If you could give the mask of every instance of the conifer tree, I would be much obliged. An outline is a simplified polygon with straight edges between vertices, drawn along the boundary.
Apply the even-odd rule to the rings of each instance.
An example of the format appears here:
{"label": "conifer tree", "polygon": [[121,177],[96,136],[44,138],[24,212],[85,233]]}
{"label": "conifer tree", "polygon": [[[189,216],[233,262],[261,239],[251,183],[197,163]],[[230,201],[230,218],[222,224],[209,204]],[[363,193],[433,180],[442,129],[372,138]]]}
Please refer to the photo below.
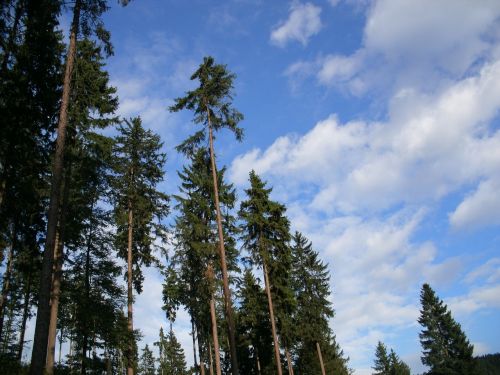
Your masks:
{"label": "conifer tree", "polygon": [[160,339],[156,344],[159,348],[160,353],[159,364],[157,372],[158,375],[187,375],[186,362],[184,352],[171,327],[167,336],[164,335],[162,327],[160,330]]}
{"label": "conifer tree", "polygon": [[224,65],[216,64],[212,57],[205,57],[203,62],[195,73],[191,76],[191,80],[199,80],[200,86],[195,90],[187,92],[185,97],[177,98],[174,105],[170,107],[171,111],[175,112],[185,109],[192,110],[194,114],[194,122],[200,124],[203,128],[178,146],[178,150],[187,154],[193,154],[202,142],[208,138],[213,182],[213,195],[217,216],[217,223],[219,242],[219,253],[223,282],[223,288],[225,300],[225,311],[227,322],[232,369],[233,375],[239,374],[236,348],[235,329],[233,317],[233,311],[227,266],[221,213],[219,205],[220,199],[214,148],[213,143],[213,133],[225,128],[231,130],[235,135],[237,140],[241,140],[243,132],[237,125],[243,118],[242,114],[232,107],[232,97],[234,74],[229,73]]}
{"label": "conifer tree", "polygon": [[458,323],[454,320],[446,305],[436,295],[433,289],[427,284],[423,284],[420,297],[422,307],[418,321],[424,328],[419,335],[423,351],[422,363],[431,369],[426,374],[468,374],[472,375],[476,373],[475,363],[473,359],[473,345],[470,344],[465,334]]}
{"label": "conifer tree", "polygon": [[[295,303],[290,283],[291,253],[288,244],[290,238],[289,229],[289,222],[285,215],[285,207],[277,202],[270,200],[269,195],[272,189],[265,187],[265,184],[253,170],[250,174],[250,188],[246,190],[247,200],[241,203],[240,216],[243,221],[242,225],[244,246],[250,253],[249,260],[251,264],[262,268],[263,272],[273,339],[274,343],[275,361],[278,374],[282,373],[276,321],[279,325],[286,340],[290,338],[291,320],[291,313]],[[275,308],[272,302],[277,302]]]}
{"label": "conifer tree", "polygon": [[132,375],[134,366],[133,311],[133,287],[139,294],[142,290],[143,275],[141,269],[142,265],[149,266],[157,261],[154,254],[156,238],[165,243],[165,228],[160,221],[168,214],[168,197],[163,193],[157,190],[157,185],[163,180],[165,159],[165,154],[160,152],[161,146],[160,137],[149,130],[145,130],[142,126],[140,118],[134,118],[129,121],[125,120],[119,131],[114,152],[115,164],[115,175],[113,181],[115,209],[114,215],[117,228],[116,244],[119,256],[127,260],[128,327],[130,336],[127,357],[127,374]]}
{"label": "conifer tree", "polygon": [[156,375],[155,363],[155,359],[153,354],[151,350],[149,348],[147,344],[146,345],[143,349],[143,352],[139,360],[138,373],[138,374],[143,375]]}
{"label": "conifer tree", "polygon": [[374,375],[390,375],[391,366],[389,356],[385,344],[379,341],[376,348],[375,355],[375,360],[373,369],[374,369]]}

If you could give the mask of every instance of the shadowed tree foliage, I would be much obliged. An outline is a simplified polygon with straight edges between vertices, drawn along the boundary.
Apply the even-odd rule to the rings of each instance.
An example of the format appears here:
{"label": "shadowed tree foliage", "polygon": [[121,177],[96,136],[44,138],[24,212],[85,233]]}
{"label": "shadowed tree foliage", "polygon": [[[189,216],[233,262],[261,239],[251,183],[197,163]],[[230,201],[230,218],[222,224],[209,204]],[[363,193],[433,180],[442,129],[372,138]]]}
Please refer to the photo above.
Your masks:
{"label": "shadowed tree foliage", "polygon": [[477,370],[472,356],[473,352],[473,345],[470,344],[465,334],[458,323],[452,317],[451,313],[443,302],[436,295],[433,289],[427,284],[423,284],[420,297],[421,303],[421,309],[418,321],[423,327],[422,331],[419,335],[423,351],[422,363],[431,369],[426,373],[431,375],[452,374],[476,374]]}

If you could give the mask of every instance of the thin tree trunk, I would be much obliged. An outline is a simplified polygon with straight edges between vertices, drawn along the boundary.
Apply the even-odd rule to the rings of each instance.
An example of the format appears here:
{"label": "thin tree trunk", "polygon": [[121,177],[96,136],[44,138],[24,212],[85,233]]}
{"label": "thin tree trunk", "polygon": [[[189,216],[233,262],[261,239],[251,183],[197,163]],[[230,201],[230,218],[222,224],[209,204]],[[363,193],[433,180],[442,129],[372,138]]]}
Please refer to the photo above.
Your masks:
{"label": "thin tree trunk", "polygon": [[266,262],[263,259],[263,266],[265,286],[266,294],[267,294],[269,311],[273,338],[274,344],[274,350],[277,372],[280,375],[282,375],[282,372],[280,356],[278,340],[276,330],[275,324],[273,304],[272,299],[269,282],[269,279]]}
{"label": "thin tree trunk", "polygon": [[258,350],[255,346],[256,356],[257,371],[258,375],[261,375],[261,370],[260,359],[258,354]]}
{"label": "thin tree trunk", "polygon": [[196,339],[195,335],[196,335],[195,331],[195,327],[194,322],[192,316],[191,316],[192,334],[193,348],[194,364],[194,368],[197,369],[198,369],[198,365],[196,351]]}
{"label": "thin tree trunk", "polygon": [[127,375],[133,375],[134,372],[133,367],[134,354],[133,335],[133,301],[132,278],[132,252],[133,230],[133,215],[132,204],[129,200],[128,207],[128,241],[127,264],[128,269],[127,276],[128,304],[128,329],[130,337],[129,339],[130,341],[128,346],[127,361]]}
{"label": "thin tree trunk", "polygon": [[61,364],[62,351],[63,337],[63,330],[61,327],[60,331],[59,342],[58,363],[59,367]]}
{"label": "thin tree trunk", "polygon": [[30,301],[31,292],[32,272],[32,257],[30,260],[30,269],[28,275],[27,283],[24,297],[23,312],[21,326],[20,330],[19,345],[17,357],[20,363],[22,359],[22,355],[24,347],[24,341],[27,321],[28,317]]}
{"label": "thin tree trunk", "polygon": [[13,265],[14,251],[17,246],[17,227],[18,226],[14,225],[12,231],[11,244],[10,249],[8,255],[7,265],[3,277],[2,293],[0,297],[0,340],[1,340],[3,329],[5,313],[8,295],[10,291],[10,284]]}
{"label": "thin tree trunk", "polygon": [[[212,334],[214,346],[214,350],[216,370],[216,375],[221,375],[220,356],[219,347],[220,349],[218,338],[218,330],[216,317],[215,302],[214,293],[212,290],[211,294],[210,305],[210,309],[212,328]],[[214,271],[211,263],[209,263],[207,271],[207,275],[209,280],[209,284],[213,286],[214,280]],[[211,356],[211,349],[210,354]]]}
{"label": "thin tree trunk", "polygon": [[210,153],[214,191],[214,195],[216,211],[219,242],[219,252],[223,279],[223,283],[225,302],[225,312],[227,321],[229,342],[230,346],[231,368],[233,375],[239,375],[235,335],[235,326],[233,318],[233,313],[231,297],[231,292],[229,287],[229,283],[224,244],[224,239],[219,201],[218,184],[217,174],[213,143],[213,137],[210,116],[210,112],[207,106]]}
{"label": "thin tree trunk", "polygon": [[287,360],[288,371],[289,375],[294,375],[293,366],[291,361],[291,357],[287,347],[285,347],[285,351]]}
{"label": "thin tree trunk", "polygon": [[199,363],[200,369],[200,373],[201,375],[205,375],[205,366],[204,362],[202,346],[201,343],[199,330],[197,328],[197,335],[198,349],[200,364]]}
{"label": "thin tree trunk", "polygon": [[56,148],[53,165],[51,186],[50,201],[47,223],[47,232],[40,281],[39,298],[31,362],[30,371],[30,375],[38,375],[42,374],[46,360],[50,318],[50,298],[52,283],[53,260],[54,254],[55,238],[61,194],[62,175],[64,163],[64,155],[68,117],[68,110],[71,87],[71,79],[74,66],[76,51],[76,41],[79,25],[81,0],[76,0],[70,34],[70,39],[63,85],[63,89],[58,127],[57,131]]}
{"label": "thin tree trunk", "polygon": [[55,350],[57,334],[57,323],[58,311],[61,287],[62,271],[64,260],[64,244],[66,215],[69,196],[71,177],[71,163],[69,160],[67,170],[64,177],[64,183],[62,205],[60,211],[58,229],[56,233],[56,246],[54,250],[54,265],[55,263],[52,285],[52,290],[50,312],[50,317],[48,343],[47,357],[45,370],[47,375],[52,375],[54,370],[55,356]]}
{"label": "thin tree trunk", "polygon": [[322,375],[326,375],[325,369],[324,365],[321,351],[319,342],[316,342],[316,347],[319,359],[320,365],[321,367]]}
{"label": "thin tree trunk", "polygon": [[212,347],[209,340],[208,344],[209,356],[209,362],[210,366],[209,367],[209,371],[210,375],[214,375],[213,362]]}

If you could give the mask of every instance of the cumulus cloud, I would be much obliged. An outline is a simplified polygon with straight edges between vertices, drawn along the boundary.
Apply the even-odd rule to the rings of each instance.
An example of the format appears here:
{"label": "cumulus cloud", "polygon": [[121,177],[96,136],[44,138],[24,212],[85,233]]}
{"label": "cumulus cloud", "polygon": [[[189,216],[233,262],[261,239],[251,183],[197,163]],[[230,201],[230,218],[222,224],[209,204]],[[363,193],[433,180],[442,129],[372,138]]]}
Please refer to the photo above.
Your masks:
{"label": "cumulus cloud", "polygon": [[271,42],[277,46],[284,47],[289,42],[295,40],[306,46],[310,38],[319,32],[322,26],[320,16],[321,12],[321,8],[310,3],[303,4],[294,2],[290,8],[289,18],[277,27],[272,30],[270,38]]}
{"label": "cumulus cloud", "polygon": [[[367,8],[367,19],[364,30],[362,43],[357,51],[348,56],[327,54],[305,64],[301,64],[302,69],[291,70],[295,74],[306,74],[314,76],[319,84],[329,86],[345,88],[354,95],[364,94],[369,88],[385,86],[389,89],[411,86],[429,87],[439,82],[446,83],[450,77],[460,78],[482,61],[495,58],[495,48],[500,36],[500,3],[493,0],[487,0],[471,2],[466,0],[448,0],[436,2],[431,0],[419,1],[379,0]],[[312,71],[310,65],[315,67]]]}
{"label": "cumulus cloud", "polygon": [[[440,198],[479,178],[489,177],[496,170],[500,160],[500,133],[487,125],[497,116],[500,105],[500,61],[485,66],[478,74],[458,82],[434,96],[426,96],[414,91],[399,92],[392,100],[389,119],[385,122],[372,122],[354,121],[343,124],[333,115],[318,123],[304,136],[291,135],[280,137],[266,150],[255,149],[235,159],[230,170],[232,180],[240,185],[245,182],[250,169],[276,177],[294,177],[303,184],[313,184],[320,187],[310,202],[311,207],[324,211],[357,212],[361,210],[384,210],[401,203],[416,204]],[[465,202],[452,217],[455,223],[459,223],[461,212],[473,205]],[[484,187],[479,190],[487,199],[488,204],[496,198]]]}

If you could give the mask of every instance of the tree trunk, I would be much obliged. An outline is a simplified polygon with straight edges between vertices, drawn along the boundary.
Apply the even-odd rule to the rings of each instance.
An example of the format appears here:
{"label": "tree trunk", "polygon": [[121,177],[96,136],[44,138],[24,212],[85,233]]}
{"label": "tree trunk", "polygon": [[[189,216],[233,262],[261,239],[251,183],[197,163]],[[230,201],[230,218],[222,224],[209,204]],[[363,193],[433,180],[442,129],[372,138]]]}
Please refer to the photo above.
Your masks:
{"label": "tree trunk", "polygon": [[261,368],[260,361],[258,353],[258,349],[256,347],[255,349],[256,353],[256,357],[257,371],[258,375],[261,375]]}
{"label": "tree trunk", "polygon": [[69,47],[67,57],[58,127],[57,131],[56,148],[53,165],[49,210],[47,220],[47,232],[40,279],[39,298],[30,370],[30,375],[39,375],[43,373],[44,367],[46,361],[50,316],[50,298],[52,283],[53,260],[54,253],[55,237],[60,201],[66,132],[68,117],[68,110],[71,87],[71,79],[74,66],[76,51],[76,41],[79,25],[81,0],[76,0],[71,28]]}
{"label": "tree trunk", "polygon": [[64,188],[62,204],[60,211],[58,230],[56,233],[56,245],[54,251],[54,262],[55,264],[52,285],[52,291],[50,311],[50,317],[47,355],[46,366],[45,370],[47,375],[52,375],[54,370],[55,356],[55,350],[57,331],[57,324],[58,310],[61,286],[62,273],[62,269],[64,261],[64,240],[66,216],[67,207],[68,203],[71,177],[71,162],[68,162],[68,167],[64,179]]}
{"label": "tree trunk", "polygon": [[128,346],[127,361],[127,375],[134,375],[133,364],[134,359],[133,326],[133,305],[132,266],[133,266],[132,259],[132,252],[133,230],[133,215],[132,204],[129,199],[128,208],[128,245],[127,264],[128,270],[127,274],[128,306],[128,331],[130,336],[129,339],[130,341]]}
{"label": "tree trunk", "polygon": [[192,334],[193,348],[194,364],[194,368],[197,369],[198,369],[198,365],[196,351],[196,339],[195,335],[196,335],[195,331],[195,327],[194,322],[192,316],[191,316]]}
{"label": "tree trunk", "polygon": [[224,244],[224,240],[221,215],[219,202],[217,173],[214,153],[212,129],[210,119],[210,111],[207,109],[209,132],[209,137],[210,153],[214,191],[214,195],[216,211],[219,242],[219,251],[223,281],[225,305],[225,312],[227,321],[229,342],[230,346],[231,368],[233,375],[238,375],[239,373],[237,357],[237,353],[235,335],[235,326],[233,318],[233,313],[231,297],[231,292],[229,287],[229,283]]}
{"label": "tree trunk", "polygon": [[30,260],[30,269],[28,275],[27,283],[24,297],[23,312],[21,325],[20,332],[18,353],[17,355],[19,363],[22,361],[22,355],[24,347],[24,341],[27,321],[28,319],[30,301],[31,293],[32,271],[31,267],[32,267],[32,257]]}
{"label": "tree trunk", "polygon": [[321,367],[322,375],[326,375],[325,369],[324,365],[321,351],[319,342],[316,342],[316,347],[319,359],[320,365]]}
{"label": "tree trunk", "polygon": [[[218,338],[218,330],[216,317],[215,302],[214,292],[212,290],[211,294],[210,305],[210,309],[212,328],[212,334],[214,346],[214,351],[216,370],[216,375],[221,375],[220,356],[219,347],[220,349]],[[207,275],[209,280],[209,284],[213,287],[214,279],[214,273],[213,269],[212,264],[209,264],[207,270]],[[211,349],[210,354],[211,356]]]}
{"label": "tree trunk", "polygon": [[285,347],[285,351],[287,360],[288,371],[289,375],[294,375],[293,366],[291,361],[291,357],[287,347]]}
{"label": "tree trunk", "polygon": [[274,344],[274,350],[277,372],[280,375],[282,375],[282,372],[280,356],[278,340],[277,336],[274,316],[274,312],[272,299],[269,282],[269,279],[266,262],[263,259],[263,266],[265,286],[266,294],[267,294],[269,311],[273,338]]}
{"label": "tree trunk", "polygon": [[17,231],[15,224],[12,233],[11,245],[9,250],[7,264],[6,269],[3,276],[2,295],[0,297],[0,339],[1,339],[3,331],[5,312],[7,301],[8,296],[10,289],[10,281],[13,265],[13,257],[14,249],[16,245],[17,241],[16,240],[17,236],[16,229]]}
{"label": "tree trunk", "polygon": [[211,345],[209,340],[208,344],[209,354],[209,371],[210,375],[214,375],[213,364],[212,346]]}
{"label": "tree trunk", "polygon": [[197,333],[198,349],[200,364],[199,363],[200,369],[200,375],[205,375],[205,366],[204,362],[202,346],[201,343],[199,330],[197,328]]}
{"label": "tree trunk", "polygon": [[59,342],[58,363],[59,367],[61,364],[62,351],[63,337],[63,330],[61,327],[60,331]]}

